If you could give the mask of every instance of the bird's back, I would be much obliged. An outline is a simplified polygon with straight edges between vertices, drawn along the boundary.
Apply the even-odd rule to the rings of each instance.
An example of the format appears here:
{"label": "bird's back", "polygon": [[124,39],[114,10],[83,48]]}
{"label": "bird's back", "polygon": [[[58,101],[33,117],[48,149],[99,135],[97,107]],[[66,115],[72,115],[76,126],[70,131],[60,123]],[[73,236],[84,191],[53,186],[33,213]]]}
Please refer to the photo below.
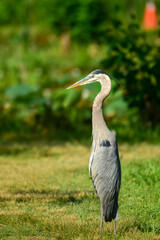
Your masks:
{"label": "bird's back", "polygon": [[119,159],[117,143],[115,139],[115,141],[103,140],[96,149],[91,155],[90,170],[90,174],[92,179],[93,185],[97,194],[100,199],[101,203],[103,207],[104,218],[106,222],[116,218],[116,216],[118,209],[118,196],[120,188],[121,176],[120,163]]}

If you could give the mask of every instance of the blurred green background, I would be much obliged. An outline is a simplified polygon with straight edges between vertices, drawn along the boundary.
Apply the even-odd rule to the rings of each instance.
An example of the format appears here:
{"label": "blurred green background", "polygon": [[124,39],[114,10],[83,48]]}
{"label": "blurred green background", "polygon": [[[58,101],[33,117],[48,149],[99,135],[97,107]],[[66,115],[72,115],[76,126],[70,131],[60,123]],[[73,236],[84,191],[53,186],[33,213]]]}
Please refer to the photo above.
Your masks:
{"label": "blurred green background", "polygon": [[[23,0],[19,1],[1,0],[0,6],[0,132],[3,139],[28,139],[51,138],[56,141],[70,140],[75,139],[82,140],[91,139],[91,108],[94,97],[101,88],[97,83],[71,90],[65,90],[68,86],[77,81],[92,71],[99,68],[116,77],[121,83],[121,87],[113,80],[113,89],[111,95],[104,104],[104,115],[109,128],[115,131],[119,140],[124,141],[140,141],[144,140],[154,142],[158,141],[160,130],[159,124],[160,120],[160,83],[159,79],[160,67],[160,28],[153,31],[145,31],[142,26],[142,22],[146,0],[127,0],[123,1],[115,0],[110,1],[98,0]],[[160,12],[160,0],[156,0],[156,7]]]}

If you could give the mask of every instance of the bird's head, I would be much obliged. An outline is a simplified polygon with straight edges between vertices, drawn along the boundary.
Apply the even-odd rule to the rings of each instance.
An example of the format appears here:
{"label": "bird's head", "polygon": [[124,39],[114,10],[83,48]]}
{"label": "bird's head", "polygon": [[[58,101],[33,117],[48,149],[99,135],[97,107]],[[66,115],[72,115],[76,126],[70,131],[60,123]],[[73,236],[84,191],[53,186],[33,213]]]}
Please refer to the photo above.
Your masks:
{"label": "bird's head", "polygon": [[[99,70],[96,70],[92,72],[84,78],[77,82],[67,88],[68,89],[69,89],[79,86],[92,83],[95,82],[99,82],[103,80],[107,79],[111,80],[110,79],[109,75],[108,75],[104,72],[103,71],[98,69]],[[118,81],[117,79],[114,80]]]}

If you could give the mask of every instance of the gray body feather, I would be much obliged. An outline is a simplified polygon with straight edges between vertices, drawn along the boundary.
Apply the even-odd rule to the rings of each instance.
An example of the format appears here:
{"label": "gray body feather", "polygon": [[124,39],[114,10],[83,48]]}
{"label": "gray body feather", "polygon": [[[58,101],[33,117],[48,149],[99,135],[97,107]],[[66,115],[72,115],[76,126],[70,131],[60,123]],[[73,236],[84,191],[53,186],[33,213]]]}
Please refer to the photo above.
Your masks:
{"label": "gray body feather", "polygon": [[120,187],[121,177],[120,164],[117,145],[116,140],[111,142],[107,140],[104,140],[100,145],[97,150],[97,151],[91,154],[92,155],[92,159],[90,167],[90,175],[92,179],[93,185],[98,196],[103,207],[103,212],[105,221],[111,221],[116,218],[116,216],[118,209],[118,196]]}

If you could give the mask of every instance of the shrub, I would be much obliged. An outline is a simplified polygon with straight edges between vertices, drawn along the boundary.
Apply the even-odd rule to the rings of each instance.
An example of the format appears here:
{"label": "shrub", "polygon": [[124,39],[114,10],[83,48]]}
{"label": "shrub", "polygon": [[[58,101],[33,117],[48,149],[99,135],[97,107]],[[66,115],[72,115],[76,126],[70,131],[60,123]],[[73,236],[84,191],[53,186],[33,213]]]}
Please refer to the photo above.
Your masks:
{"label": "shrub", "polygon": [[159,105],[160,93],[159,69],[160,63],[160,29],[155,32],[145,32],[133,19],[126,28],[118,21],[113,21],[113,27],[107,30],[108,35],[106,56],[103,62],[103,66],[107,69],[110,69],[116,78],[121,79],[125,89],[124,93],[124,97],[128,103],[129,107],[137,110],[140,119],[150,125],[154,125],[159,123],[160,119],[160,103]]}

